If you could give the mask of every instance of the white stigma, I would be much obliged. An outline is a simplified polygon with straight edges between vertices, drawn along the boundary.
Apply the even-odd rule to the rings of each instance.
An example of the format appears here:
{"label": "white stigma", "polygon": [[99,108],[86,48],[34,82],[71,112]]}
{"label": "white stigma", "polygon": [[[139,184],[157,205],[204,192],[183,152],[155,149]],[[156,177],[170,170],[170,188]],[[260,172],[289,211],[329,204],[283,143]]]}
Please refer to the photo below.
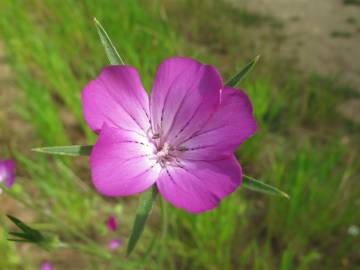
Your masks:
{"label": "white stigma", "polygon": [[167,166],[168,165],[174,165],[178,164],[177,156],[181,152],[187,151],[189,149],[183,146],[179,146],[175,147],[168,142],[163,142],[162,139],[161,133],[154,133],[149,129],[146,134],[148,138],[150,143],[154,146],[150,160],[156,160],[159,165],[163,168]]}
{"label": "white stigma", "polygon": [[158,162],[162,167],[165,167],[167,163],[171,161],[172,159],[171,153],[172,149],[171,145],[168,143],[164,143],[164,145],[159,149],[158,150],[155,155]]}
{"label": "white stigma", "polygon": [[156,153],[156,156],[160,159],[166,158],[169,154],[170,152],[170,148],[171,148],[169,144],[167,143],[165,143],[163,147],[162,146],[161,150]]}

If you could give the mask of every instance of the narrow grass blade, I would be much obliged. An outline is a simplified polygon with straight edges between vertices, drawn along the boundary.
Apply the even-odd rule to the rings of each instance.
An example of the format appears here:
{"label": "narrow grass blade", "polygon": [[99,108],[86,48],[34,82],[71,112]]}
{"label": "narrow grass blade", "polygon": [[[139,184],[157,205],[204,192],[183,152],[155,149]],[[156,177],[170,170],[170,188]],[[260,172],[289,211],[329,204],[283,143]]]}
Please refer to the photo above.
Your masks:
{"label": "narrow grass blade", "polygon": [[34,151],[47,154],[56,155],[78,156],[80,155],[85,156],[86,156],[90,155],[93,147],[93,145],[72,145],[70,146],[59,146],[47,147],[37,148],[31,149]]}
{"label": "narrow grass blade", "polygon": [[22,232],[9,232],[10,235],[18,237],[19,239],[26,240],[29,242],[39,243],[45,239],[39,231],[33,229],[20,220],[13,216],[9,215],[6,216],[16,225],[16,226],[22,230]]}
{"label": "narrow grass blade", "polygon": [[239,82],[251,71],[258,61],[260,57],[259,55],[252,60],[238,73],[231,79],[225,84],[226,86],[233,87],[237,85],[238,83]]}
{"label": "narrow grass blade", "polygon": [[95,25],[102,44],[104,48],[111,65],[125,65],[125,63],[117,51],[110,38],[103,27],[100,23],[95,17],[94,19]]}
{"label": "narrow grass blade", "polygon": [[28,232],[32,231],[32,229],[20,220],[17,218],[11,215],[7,214],[7,217],[19,228],[24,232]]}
{"label": "narrow grass blade", "polygon": [[265,182],[260,181],[248,176],[244,175],[243,178],[243,183],[242,185],[246,188],[247,188],[251,190],[270,195],[279,196],[288,199],[290,199],[290,196],[286,193],[282,191],[277,188],[270,185],[263,183]]}
{"label": "narrow grass blade", "polygon": [[133,227],[127,247],[127,253],[129,256],[135,247],[143,231],[146,224],[147,219],[150,213],[156,198],[158,191],[155,185],[143,193],[140,197],[140,204],[137,210],[137,211]]}
{"label": "narrow grass blade", "polygon": [[9,236],[10,235],[20,238],[24,238],[25,239],[27,235],[25,233],[17,232],[9,232]]}
{"label": "narrow grass blade", "polygon": [[27,242],[29,241],[22,239],[8,238],[7,239],[8,241],[17,242],[29,243]]}

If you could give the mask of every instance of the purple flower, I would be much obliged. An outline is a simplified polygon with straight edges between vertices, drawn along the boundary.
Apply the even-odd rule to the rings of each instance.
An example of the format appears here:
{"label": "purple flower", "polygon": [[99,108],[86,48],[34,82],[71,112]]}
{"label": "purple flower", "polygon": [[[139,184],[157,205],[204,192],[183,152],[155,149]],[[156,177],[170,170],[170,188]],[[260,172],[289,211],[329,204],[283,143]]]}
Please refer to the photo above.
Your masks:
{"label": "purple flower", "polygon": [[140,193],[155,183],[163,197],[176,206],[192,213],[202,212],[216,207],[223,198],[233,192],[242,182],[242,170],[234,154],[236,148],[257,130],[251,103],[248,97],[243,91],[224,86],[221,76],[213,66],[203,64],[188,58],[175,57],[165,60],[158,69],[150,98],[143,87],[137,70],[130,66],[109,66],[104,68],[99,76],[88,84],[82,92],[83,113],[88,124],[99,136],[90,157],[90,164],[93,183],[99,192],[108,196],[124,196]]}
{"label": "purple flower", "polygon": [[52,264],[50,262],[46,261],[44,262],[43,262],[41,266],[41,270],[52,270],[54,269]]}
{"label": "purple flower", "polygon": [[118,228],[117,222],[115,217],[114,215],[110,215],[107,220],[106,222],[108,230],[111,231],[116,231]]}
{"label": "purple flower", "polygon": [[7,188],[11,188],[15,181],[16,168],[15,161],[11,160],[0,160],[0,182],[4,182],[4,184]]}
{"label": "purple flower", "polygon": [[118,248],[122,245],[122,241],[121,239],[113,238],[115,239],[111,239],[108,244],[108,245],[109,250],[113,250],[112,251],[117,249]]}

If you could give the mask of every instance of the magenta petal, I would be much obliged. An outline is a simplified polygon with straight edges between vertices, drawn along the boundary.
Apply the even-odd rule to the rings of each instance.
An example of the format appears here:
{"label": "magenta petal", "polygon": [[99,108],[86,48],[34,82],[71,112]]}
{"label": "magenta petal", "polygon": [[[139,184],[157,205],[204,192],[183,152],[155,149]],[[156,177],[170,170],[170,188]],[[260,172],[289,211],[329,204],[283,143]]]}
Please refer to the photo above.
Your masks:
{"label": "magenta petal", "polygon": [[85,119],[89,125],[95,132],[99,132],[105,122],[108,126],[119,127],[123,129],[144,132],[148,130],[150,126],[149,113],[149,101],[148,96],[143,87],[138,73],[136,69],[130,66],[108,66],[103,69],[99,76],[85,87],[82,93],[83,112]]}
{"label": "magenta petal", "polygon": [[220,90],[223,84],[220,76],[216,69],[209,65],[204,65],[192,59],[176,57],[163,61],[157,71],[151,96],[151,115],[153,132],[159,134],[162,140],[166,140],[175,144],[178,139],[185,138],[200,129],[207,121],[219,105],[220,99]]}
{"label": "magenta petal", "polygon": [[15,181],[16,171],[16,166],[15,161],[11,160],[0,160],[0,182],[3,182],[4,184],[7,188],[11,188]]}
{"label": "magenta petal", "polygon": [[50,262],[46,261],[44,262],[43,262],[41,266],[41,270],[52,270],[54,269],[52,264]]}
{"label": "magenta petal", "polygon": [[107,227],[109,231],[116,231],[118,228],[117,222],[115,217],[114,215],[110,215],[107,220],[106,225],[107,223]]}
{"label": "magenta petal", "polygon": [[222,154],[226,155],[235,151],[240,144],[256,132],[256,121],[253,113],[253,109],[250,101],[248,97],[243,91],[227,87],[222,91],[221,102],[219,108],[205,126],[188,140],[182,144],[182,147],[190,150],[182,152],[181,158],[196,160],[210,160],[218,157]]}
{"label": "magenta petal", "polygon": [[222,160],[214,161],[186,161],[180,162],[181,166],[176,167],[170,166],[163,170],[157,182],[158,188],[163,197],[177,207],[182,208],[192,213],[198,213],[212,209],[218,205],[221,199],[233,192],[240,184],[242,180],[242,176],[241,167],[233,155]]}
{"label": "magenta petal", "polygon": [[108,244],[108,246],[109,250],[113,251],[117,249],[121,246],[122,246],[122,241],[121,239],[113,238],[115,239],[111,239]]}
{"label": "magenta petal", "polygon": [[135,194],[143,191],[151,186],[156,180],[159,174],[161,168],[155,159],[151,159],[154,150],[152,145],[148,142],[147,138],[138,134],[111,127],[104,125],[102,129],[99,137],[92,151],[90,158],[90,164],[93,183],[98,191],[103,194],[109,196],[123,196]]}

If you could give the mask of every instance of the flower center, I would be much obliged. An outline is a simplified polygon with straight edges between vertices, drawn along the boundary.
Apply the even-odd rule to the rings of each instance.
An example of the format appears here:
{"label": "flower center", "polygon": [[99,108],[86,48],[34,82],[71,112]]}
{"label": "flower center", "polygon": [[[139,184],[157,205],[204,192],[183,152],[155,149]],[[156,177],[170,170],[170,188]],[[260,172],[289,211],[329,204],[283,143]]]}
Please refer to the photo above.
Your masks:
{"label": "flower center", "polygon": [[163,168],[170,163],[171,163],[172,166],[177,166],[180,162],[178,158],[180,153],[188,150],[186,147],[182,146],[175,146],[171,144],[169,143],[171,142],[164,142],[162,137],[161,135],[157,133],[153,134],[150,129],[149,129],[147,133],[147,136],[149,140],[153,145],[154,146],[153,155],[155,155],[150,158],[153,160],[155,159]]}
{"label": "flower center", "polygon": [[164,158],[169,155],[171,146],[169,145],[171,144],[165,143],[163,147],[162,147],[157,151],[156,156],[159,158]]}
{"label": "flower center", "polygon": [[163,167],[169,162],[170,162],[175,158],[172,155],[173,148],[172,147],[169,143],[165,142],[162,146],[157,146],[156,149],[156,153],[155,151],[156,158],[160,165]]}

